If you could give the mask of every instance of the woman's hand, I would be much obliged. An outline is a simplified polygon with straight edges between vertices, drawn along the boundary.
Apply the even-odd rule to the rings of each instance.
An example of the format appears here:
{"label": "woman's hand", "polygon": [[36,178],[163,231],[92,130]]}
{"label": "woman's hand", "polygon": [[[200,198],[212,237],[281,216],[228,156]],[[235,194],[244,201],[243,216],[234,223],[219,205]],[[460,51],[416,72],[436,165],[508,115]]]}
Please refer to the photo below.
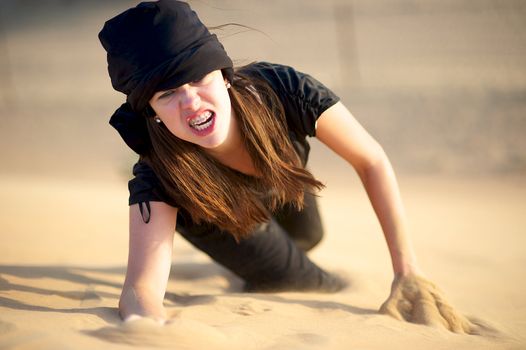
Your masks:
{"label": "woman's hand", "polygon": [[145,318],[150,319],[161,325],[166,323],[167,316],[166,311],[161,301],[155,299],[152,294],[133,287],[124,287],[119,304],[119,309],[121,317],[125,323]]}
{"label": "woman's hand", "polygon": [[415,274],[409,274],[402,276],[397,276],[393,282],[389,298],[384,302],[379,311],[384,314],[389,315],[399,320],[440,328],[444,328],[456,333],[478,334],[478,327],[454,309],[448,302],[441,291],[431,282]]}

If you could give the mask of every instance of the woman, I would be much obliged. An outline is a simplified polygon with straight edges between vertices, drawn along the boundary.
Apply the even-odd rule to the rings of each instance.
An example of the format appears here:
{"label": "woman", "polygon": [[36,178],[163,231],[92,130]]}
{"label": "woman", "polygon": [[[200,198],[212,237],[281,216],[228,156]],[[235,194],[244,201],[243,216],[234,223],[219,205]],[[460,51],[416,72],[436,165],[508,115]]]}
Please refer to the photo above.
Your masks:
{"label": "woman", "polygon": [[324,186],[304,168],[308,154],[307,136],[316,137],[353,166],[361,179],[380,222],[390,251],[395,276],[390,296],[379,310],[399,319],[443,327],[455,332],[474,333],[474,326],[447,303],[439,291],[422,277],[407,235],[407,224],[394,173],[382,148],[360,125],[332,92],[315,79],[290,67],[268,63],[256,63],[234,70],[230,59],[215,36],[210,33],[186,3],[172,0],[142,3],[107,21],[99,37],[107,52],[109,74],[114,88],[127,95],[127,102],[116,111],[110,121],[130,147],[141,156],[133,171],[135,178],[130,181],[130,246],[128,267],[119,306],[121,316],[125,321],[148,316],[163,323],[167,318],[163,303],[170,268],[174,228],[193,244],[242,278],[248,291],[307,290],[334,292],[344,287],[344,283],[309,260],[305,253],[321,240],[322,229],[313,193]]}

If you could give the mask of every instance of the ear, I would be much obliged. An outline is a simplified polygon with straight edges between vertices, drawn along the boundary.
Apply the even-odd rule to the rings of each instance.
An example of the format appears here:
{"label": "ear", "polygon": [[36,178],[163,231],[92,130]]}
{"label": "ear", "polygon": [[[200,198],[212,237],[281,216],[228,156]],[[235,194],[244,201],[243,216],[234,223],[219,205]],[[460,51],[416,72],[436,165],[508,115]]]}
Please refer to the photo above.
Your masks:
{"label": "ear", "polygon": [[232,83],[234,79],[234,72],[233,68],[230,67],[226,68],[220,69],[225,80],[225,84],[228,82]]}
{"label": "ear", "polygon": [[231,84],[228,78],[229,77],[227,77],[224,75],[223,74],[224,78],[224,82],[227,89],[229,89],[231,86]]}
{"label": "ear", "polygon": [[156,113],[152,107],[148,104],[146,108],[145,108],[143,113],[146,118],[152,118],[156,116]]}

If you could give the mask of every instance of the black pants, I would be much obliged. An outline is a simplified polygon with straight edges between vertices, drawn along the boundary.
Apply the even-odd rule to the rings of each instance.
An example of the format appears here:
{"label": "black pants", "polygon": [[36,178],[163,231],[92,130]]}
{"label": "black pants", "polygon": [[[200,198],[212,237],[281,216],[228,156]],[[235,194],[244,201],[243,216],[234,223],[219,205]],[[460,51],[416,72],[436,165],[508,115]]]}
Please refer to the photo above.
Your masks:
{"label": "black pants", "polygon": [[291,207],[285,207],[268,222],[259,226],[249,237],[238,242],[229,234],[216,229],[198,229],[188,230],[184,228],[177,228],[181,235],[196,247],[210,256],[213,260],[226,267],[245,281],[245,290],[254,292],[287,291],[314,291],[335,292],[344,287],[343,281],[321,269],[306,256],[304,252],[315,246],[322,239],[323,231],[315,197],[309,194],[305,194],[305,209],[299,212]]}

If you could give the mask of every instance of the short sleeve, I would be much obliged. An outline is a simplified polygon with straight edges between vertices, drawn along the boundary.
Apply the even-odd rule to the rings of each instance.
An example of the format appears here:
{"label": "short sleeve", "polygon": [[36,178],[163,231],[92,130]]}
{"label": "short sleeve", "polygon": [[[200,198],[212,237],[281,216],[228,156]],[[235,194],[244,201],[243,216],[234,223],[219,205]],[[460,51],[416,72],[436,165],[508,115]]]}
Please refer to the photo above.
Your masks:
{"label": "short sleeve", "polygon": [[296,70],[292,67],[264,62],[258,62],[247,67],[247,73],[251,74],[254,72],[267,81],[279,98],[283,105],[288,124],[297,133],[302,136],[315,136],[316,128],[316,121],[323,112],[335,104],[339,101],[339,97],[335,94],[327,87],[311,76]]}
{"label": "short sleeve", "polygon": [[133,167],[133,172],[134,178],[128,182],[129,195],[129,205],[143,202],[156,201],[161,201],[165,202],[165,196],[163,193],[161,183],[151,167],[143,161],[138,161]]}

